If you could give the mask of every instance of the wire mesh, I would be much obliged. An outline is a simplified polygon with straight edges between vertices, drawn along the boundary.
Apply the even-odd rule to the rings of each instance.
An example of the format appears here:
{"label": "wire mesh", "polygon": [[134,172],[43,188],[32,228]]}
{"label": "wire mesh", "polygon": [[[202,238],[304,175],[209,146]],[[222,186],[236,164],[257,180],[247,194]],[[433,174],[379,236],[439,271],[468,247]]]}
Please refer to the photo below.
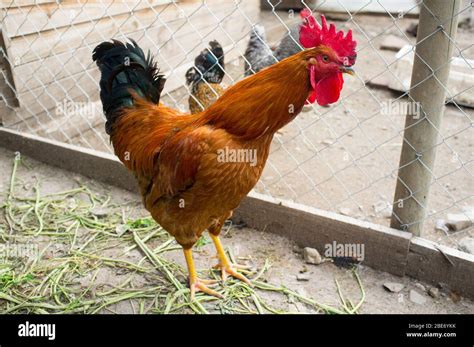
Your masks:
{"label": "wire mesh", "polygon": [[[111,152],[98,92],[99,71],[91,60],[91,52],[98,43],[114,38],[121,40],[132,38],[145,50],[151,50],[167,79],[162,101],[167,105],[187,112],[191,88],[185,84],[185,73],[193,64],[194,58],[212,40],[217,39],[224,48],[226,64],[224,86],[230,86],[245,77],[245,65],[251,69],[254,62],[245,58],[245,51],[255,24],[263,26],[266,32],[265,50],[272,55],[285,35],[292,34],[301,21],[297,11],[306,7],[316,14],[325,13],[328,19],[343,30],[352,29],[358,44],[357,77],[346,80],[341,99],[329,107],[309,106],[292,122],[275,135],[270,156],[261,179],[254,189],[258,192],[385,225],[389,224],[403,136],[405,115],[418,106],[410,97],[410,80],[416,43],[416,28],[419,10],[424,5],[421,0],[405,1],[262,1],[262,9],[259,1],[178,1],[152,0],[142,1],[11,0],[1,2],[0,11],[2,36],[0,73],[3,125],[12,129],[101,151]],[[436,129],[440,140],[436,143],[437,159],[432,175],[429,205],[423,207],[427,212],[423,237],[455,247],[464,236],[473,236],[472,227],[453,233],[440,220],[452,217],[449,213],[460,214],[472,226],[474,201],[473,166],[473,70],[474,55],[472,36],[474,24],[472,2],[464,1],[458,14],[459,26],[456,38],[447,37],[454,45],[449,82],[446,86],[446,108],[442,126]],[[441,22],[438,31],[448,35]],[[427,119],[422,110],[415,109],[420,112],[420,120]]]}

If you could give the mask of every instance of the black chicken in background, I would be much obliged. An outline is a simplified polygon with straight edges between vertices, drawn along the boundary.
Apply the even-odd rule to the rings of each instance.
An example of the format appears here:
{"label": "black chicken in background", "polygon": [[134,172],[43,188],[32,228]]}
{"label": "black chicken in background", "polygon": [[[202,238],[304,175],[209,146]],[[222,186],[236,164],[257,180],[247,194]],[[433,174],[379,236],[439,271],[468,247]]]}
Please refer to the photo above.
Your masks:
{"label": "black chicken in background", "polygon": [[207,47],[195,58],[194,66],[187,70],[186,75],[186,84],[190,86],[191,94],[188,100],[190,112],[194,114],[202,111],[212,105],[224,91],[221,83],[225,74],[224,52],[222,46],[216,40],[209,42],[210,51]]}

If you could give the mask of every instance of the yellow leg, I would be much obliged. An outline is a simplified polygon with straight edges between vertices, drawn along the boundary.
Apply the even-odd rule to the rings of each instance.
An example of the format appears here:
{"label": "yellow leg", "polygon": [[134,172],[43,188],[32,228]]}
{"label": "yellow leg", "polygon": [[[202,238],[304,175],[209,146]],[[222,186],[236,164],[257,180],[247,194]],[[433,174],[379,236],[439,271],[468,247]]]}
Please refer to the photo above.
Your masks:
{"label": "yellow leg", "polygon": [[227,279],[227,275],[229,275],[239,279],[250,285],[252,285],[250,281],[243,275],[237,272],[235,269],[244,269],[249,267],[236,264],[233,264],[229,261],[218,236],[210,234],[212,240],[216,248],[219,260],[219,263],[213,268],[220,268],[222,272],[222,280],[224,281]]}
{"label": "yellow leg", "polygon": [[217,281],[211,280],[207,280],[199,279],[196,272],[193,258],[191,249],[183,249],[188,269],[189,275],[189,282],[191,294],[191,300],[194,300],[195,296],[195,292],[200,291],[223,299],[223,296],[217,292],[207,287],[206,284],[212,284]]}

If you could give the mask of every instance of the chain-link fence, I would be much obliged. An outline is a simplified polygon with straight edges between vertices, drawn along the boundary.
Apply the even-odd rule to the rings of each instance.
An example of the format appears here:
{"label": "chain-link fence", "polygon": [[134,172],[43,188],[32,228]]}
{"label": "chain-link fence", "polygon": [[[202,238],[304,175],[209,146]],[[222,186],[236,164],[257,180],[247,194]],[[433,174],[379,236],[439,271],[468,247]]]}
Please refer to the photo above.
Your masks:
{"label": "chain-link fence", "polygon": [[[191,88],[185,84],[185,73],[193,65],[194,59],[211,40],[217,40],[222,45],[225,55],[225,77],[223,84],[228,86],[245,77],[245,66],[252,68],[252,62],[245,58],[245,51],[255,24],[263,26],[265,33],[263,51],[272,54],[277,51],[281,39],[289,33],[293,35],[301,20],[298,11],[306,7],[316,15],[322,13],[341,30],[352,29],[357,45],[356,77],[347,79],[339,102],[328,107],[309,106],[291,123],[276,134],[265,171],[255,191],[389,226],[397,181],[402,145],[417,147],[403,140],[406,129],[425,123],[434,130],[436,141],[402,166],[422,165],[429,173],[424,179],[430,189],[429,204],[417,201],[425,211],[423,237],[457,247],[461,239],[472,236],[474,196],[473,172],[473,71],[474,53],[472,39],[474,21],[472,3],[464,0],[447,20],[442,20],[419,0],[389,1],[261,1],[181,1],[153,0],[143,1],[9,0],[1,2],[0,79],[1,110],[3,126],[24,132],[102,151],[111,152],[99,98],[99,71],[91,59],[91,52],[98,43],[114,38],[121,40],[132,38],[145,50],[151,50],[167,80],[162,100],[167,105],[187,112]],[[410,93],[412,71],[415,54],[418,17],[422,9],[440,24],[423,40],[442,35],[453,49],[453,56],[449,61],[451,72],[444,88],[447,96],[443,122],[436,124]],[[415,198],[418,193],[402,182],[409,193],[396,202],[394,218],[404,227],[411,226],[398,218],[399,204]],[[435,149],[437,158],[435,166],[424,165],[422,156]],[[430,68],[429,76],[436,78],[445,65]],[[407,113],[418,117],[413,124],[404,124]],[[455,1],[445,1],[447,8],[454,8]],[[458,22],[458,28],[449,27]],[[437,51],[440,56],[447,52]]]}

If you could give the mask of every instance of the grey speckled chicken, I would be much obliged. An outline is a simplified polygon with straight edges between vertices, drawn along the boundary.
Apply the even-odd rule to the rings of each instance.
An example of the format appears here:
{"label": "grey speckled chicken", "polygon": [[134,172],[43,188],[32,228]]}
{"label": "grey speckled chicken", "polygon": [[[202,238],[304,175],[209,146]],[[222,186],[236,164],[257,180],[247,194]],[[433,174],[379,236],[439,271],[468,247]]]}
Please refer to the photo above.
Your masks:
{"label": "grey speckled chicken", "polygon": [[[290,30],[283,38],[276,49],[272,50],[266,41],[266,35],[264,27],[260,25],[254,25],[245,54],[245,76],[249,76],[256,72],[301,51],[302,50],[299,44],[299,29],[301,24],[296,24],[290,28]],[[306,16],[310,15],[310,12],[303,10],[300,14],[303,20]]]}

